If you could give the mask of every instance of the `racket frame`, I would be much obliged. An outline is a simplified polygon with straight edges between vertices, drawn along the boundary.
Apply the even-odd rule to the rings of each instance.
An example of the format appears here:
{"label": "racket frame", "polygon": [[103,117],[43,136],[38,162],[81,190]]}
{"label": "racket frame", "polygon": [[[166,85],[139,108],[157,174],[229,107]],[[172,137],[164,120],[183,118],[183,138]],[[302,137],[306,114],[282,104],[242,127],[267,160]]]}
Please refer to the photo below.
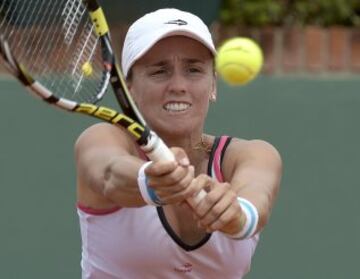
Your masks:
{"label": "racket frame", "polygon": [[[125,128],[136,141],[149,159],[154,161],[163,160],[172,161],[176,159],[170,150],[156,133],[150,130],[134,102],[127,87],[125,79],[116,60],[111,44],[110,34],[108,25],[105,16],[101,7],[96,0],[82,0],[88,9],[89,15],[93,23],[101,44],[105,80],[103,86],[107,86],[108,80],[112,86],[115,96],[120,106],[124,113],[120,113],[106,106],[99,106],[95,104],[102,98],[104,92],[98,92],[98,97],[93,103],[79,102],[56,96],[49,90],[32,76],[21,62],[16,60],[4,36],[0,33],[0,53],[9,71],[31,92],[46,102],[67,111],[79,113],[91,116],[112,124]],[[188,201],[191,206],[195,207],[206,194],[204,190]]]}

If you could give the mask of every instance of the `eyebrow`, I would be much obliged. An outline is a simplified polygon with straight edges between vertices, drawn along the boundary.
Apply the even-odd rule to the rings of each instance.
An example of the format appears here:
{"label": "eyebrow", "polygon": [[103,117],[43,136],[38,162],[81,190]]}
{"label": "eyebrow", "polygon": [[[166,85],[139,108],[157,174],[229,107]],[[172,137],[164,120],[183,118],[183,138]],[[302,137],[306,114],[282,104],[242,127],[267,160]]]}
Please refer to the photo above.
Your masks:
{"label": "eyebrow", "polygon": [[163,61],[160,61],[156,63],[148,65],[146,65],[146,68],[153,67],[161,67],[166,65],[167,64],[166,60],[161,60]]}
{"label": "eyebrow", "polygon": [[[193,58],[186,58],[181,60],[188,64],[205,63],[205,60]],[[169,62],[169,60],[162,60],[153,64],[148,65],[145,67],[159,67],[166,66]]]}
{"label": "eyebrow", "polygon": [[191,64],[200,63],[205,63],[205,60],[203,59],[189,58],[191,59],[185,59],[187,63]]}

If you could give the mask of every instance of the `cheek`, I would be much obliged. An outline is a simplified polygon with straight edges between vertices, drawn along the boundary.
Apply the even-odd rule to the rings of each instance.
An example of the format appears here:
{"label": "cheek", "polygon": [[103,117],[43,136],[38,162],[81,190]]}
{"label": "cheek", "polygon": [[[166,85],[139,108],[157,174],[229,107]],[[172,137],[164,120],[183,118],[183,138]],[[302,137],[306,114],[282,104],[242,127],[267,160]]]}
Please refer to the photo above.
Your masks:
{"label": "cheek", "polygon": [[198,93],[196,94],[195,94],[197,102],[200,102],[205,104],[206,105],[209,103],[210,97],[213,92],[213,87],[210,83],[206,83],[195,87],[193,91]]}
{"label": "cheek", "polygon": [[[194,99],[193,100],[195,104],[196,108],[195,115],[193,115],[199,117],[203,118],[206,117],[209,107],[209,95],[208,91],[204,91],[199,94],[196,95],[198,96]],[[201,92],[197,92],[199,93]]]}
{"label": "cheek", "polygon": [[142,102],[143,96],[149,95],[148,94],[147,90],[148,86],[143,82],[139,82],[138,79],[134,79],[130,85],[129,88],[131,94],[135,102],[139,104]]}
{"label": "cheek", "polygon": [[160,89],[156,88],[153,86],[151,86],[145,82],[140,83],[142,84],[133,84],[130,91],[133,98],[140,111],[144,113],[156,104],[159,100],[160,96],[159,95]]}

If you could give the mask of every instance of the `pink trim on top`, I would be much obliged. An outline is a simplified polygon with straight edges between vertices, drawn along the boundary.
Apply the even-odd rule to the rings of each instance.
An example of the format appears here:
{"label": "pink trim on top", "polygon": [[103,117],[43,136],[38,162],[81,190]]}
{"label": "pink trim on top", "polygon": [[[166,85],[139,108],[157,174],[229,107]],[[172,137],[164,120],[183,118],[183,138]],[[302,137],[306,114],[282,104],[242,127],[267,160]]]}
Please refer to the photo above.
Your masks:
{"label": "pink trim on top", "polygon": [[214,155],[213,162],[214,170],[216,177],[220,183],[224,181],[224,178],[221,171],[221,154],[227,139],[228,139],[228,136],[221,136],[220,141]]}
{"label": "pink trim on top", "polygon": [[77,208],[86,213],[93,215],[105,215],[113,213],[121,209],[121,207],[117,207],[101,209],[97,209],[89,207],[83,205],[78,202],[77,205],[76,203]]}

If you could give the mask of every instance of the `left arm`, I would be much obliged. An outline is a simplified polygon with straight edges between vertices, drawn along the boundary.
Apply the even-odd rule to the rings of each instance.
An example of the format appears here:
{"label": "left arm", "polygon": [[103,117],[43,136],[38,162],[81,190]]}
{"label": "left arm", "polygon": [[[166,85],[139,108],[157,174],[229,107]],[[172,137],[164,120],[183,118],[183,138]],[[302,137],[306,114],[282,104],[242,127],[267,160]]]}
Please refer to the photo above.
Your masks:
{"label": "left arm", "polygon": [[282,163],[280,155],[274,147],[268,143],[260,140],[255,140],[251,141],[246,141],[241,143],[237,140],[232,147],[232,150],[228,150],[228,161],[224,160],[224,175],[229,179],[232,190],[236,192],[238,196],[242,197],[250,201],[257,208],[259,215],[259,221],[257,231],[261,231],[267,223],[278,192],[280,185],[282,170]]}
{"label": "left arm", "polygon": [[259,220],[256,232],[261,231],[267,223],[279,189],[282,171],[282,164],[280,156],[276,149],[268,143],[258,140],[247,141],[234,139],[225,154],[222,168],[226,183],[220,183],[211,178],[204,175],[194,179],[194,183],[200,183],[210,186],[211,189],[205,198],[194,210],[198,218],[200,225],[210,231],[218,230],[223,232],[232,234],[240,231],[244,225],[245,217],[237,201],[237,196],[247,199],[255,206],[259,214]]}

